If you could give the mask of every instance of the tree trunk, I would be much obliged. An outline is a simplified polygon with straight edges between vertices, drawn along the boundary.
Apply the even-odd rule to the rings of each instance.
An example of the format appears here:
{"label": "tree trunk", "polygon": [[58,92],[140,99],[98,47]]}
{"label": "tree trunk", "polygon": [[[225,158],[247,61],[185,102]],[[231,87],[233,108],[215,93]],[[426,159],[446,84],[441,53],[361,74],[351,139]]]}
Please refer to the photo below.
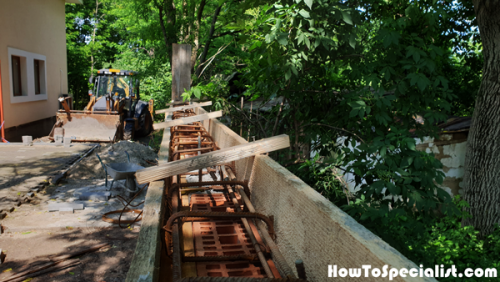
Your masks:
{"label": "tree trunk", "polygon": [[[97,19],[98,15],[98,10],[99,4],[98,0],[96,0],[96,5],[94,17],[94,25],[92,37],[92,48],[94,48],[97,27],[98,21]],[[92,49],[91,54],[91,77],[93,78],[93,74],[95,62],[94,59],[94,53]],[[91,80],[93,81],[93,79]]]}
{"label": "tree trunk", "polygon": [[465,164],[464,185],[464,198],[470,205],[468,211],[473,217],[464,220],[463,225],[471,225],[480,231],[480,236],[485,236],[491,233],[495,223],[500,223],[500,16],[500,2],[491,0],[474,0],[474,7],[482,40],[484,61],[482,82],[478,93],[467,145]]}
{"label": "tree trunk", "polygon": [[[176,20],[176,8],[174,2],[171,0],[164,0],[157,5],[158,10],[159,14],[159,19],[160,25],[164,39],[164,41],[167,51],[167,57],[169,61],[171,61],[172,55],[172,43],[176,43],[177,41],[176,35],[170,32],[171,28],[175,26]],[[167,25],[165,25],[164,18],[164,13],[166,19]],[[168,31],[167,26],[170,26]]]}
{"label": "tree trunk", "polygon": [[215,11],[213,16],[212,21],[207,40],[200,59],[200,64],[197,69],[196,72],[196,76],[200,76],[200,74],[203,68],[203,64],[206,60],[206,56],[207,56],[215,29],[215,25],[217,21],[218,16],[220,12],[222,5],[218,7],[217,7]]}

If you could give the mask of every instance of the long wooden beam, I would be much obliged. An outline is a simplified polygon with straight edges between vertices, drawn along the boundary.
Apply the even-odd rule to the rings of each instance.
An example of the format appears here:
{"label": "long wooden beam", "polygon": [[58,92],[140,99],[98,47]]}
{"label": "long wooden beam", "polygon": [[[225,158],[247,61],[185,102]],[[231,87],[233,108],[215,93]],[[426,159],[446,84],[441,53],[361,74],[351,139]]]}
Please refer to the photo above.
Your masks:
{"label": "long wooden beam", "polygon": [[193,116],[177,119],[160,123],[157,123],[152,126],[155,130],[172,127],[172,126],[176,126],[183,125],[204,120],[217,118],[222,116],[222,111],[218,111],[216,112],[212,112],[210,113]]}
{"label": "long wooden beam", "polygon": [[205,99],[202,100],[198,99],[194,98],[196,99],[191,99],[188,101],[180,101],[167,103],[166,106],[177,105],[184,105],[190,102],[201,102],[199,103],[209,101]]}
{"label": "long wooden beam", "polygon": [[290,143],[288,135],[281,135],[231,147],[220,150],[207,153],[194,157],[166,163],[155,167],[151,167],[140,170],[137,171],[135,175],[139,184],[143,184],[170,177],[176,175],[217,165],[219,165],[257,155],[289,147]]}
{"label": "long wooden beam", "polygon": [[191,104],[192,105],[186,105],[179,107],[172,107],[155,111],[155,114],[160,114],[170,112],[178,111],[195,108],[204,106],[208,106],[212,105],[212,101],[207,101],[207,102]]}

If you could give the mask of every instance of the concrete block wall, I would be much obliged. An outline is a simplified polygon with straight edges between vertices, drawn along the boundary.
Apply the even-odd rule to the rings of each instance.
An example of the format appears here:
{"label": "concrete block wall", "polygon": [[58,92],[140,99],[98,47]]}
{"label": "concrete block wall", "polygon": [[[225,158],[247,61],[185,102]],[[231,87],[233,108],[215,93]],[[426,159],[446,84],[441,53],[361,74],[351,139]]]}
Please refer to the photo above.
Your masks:
{"label": "concrete block wall", "polygon": [[[325,281],[332,279],[343,281],[388,281],[388,277],[382,278],[366,277],[354,278],[328,278],[328,265],[336,265],[340,268],[360,268],[364,265],[380,268],[387,264],[391,268],[417,268],[417,266],[385,242],[365,228],[286,169],[267,156],[259,156],[235,162],[239,180],[249,180],[252,194],[251,199],[257,211],[269,216],[274,216],[277,239],[277,243],[290,266],[294,267],[294,261],[301,258],[304,262],[308,281]],[[217,120],[210,120],[210,132],[220,148],[224,148],[248,142]],[[408,278],[397,277],[392,281],[437,281],[433,278]]]}
{"label": "concrete block wall", "polygon": [[463,195],[463,180],[465,165],[465,157],[467,141],[467,132],[457,132],[453,133],[440,134],[438,140],[431,137],[426,137],[422,140],[417,140],[417,149],[429,153],[433,153],[436,159],[440,160],[443,165],[442,171],[445,175],[441,188],[448,192],[452,196]]}

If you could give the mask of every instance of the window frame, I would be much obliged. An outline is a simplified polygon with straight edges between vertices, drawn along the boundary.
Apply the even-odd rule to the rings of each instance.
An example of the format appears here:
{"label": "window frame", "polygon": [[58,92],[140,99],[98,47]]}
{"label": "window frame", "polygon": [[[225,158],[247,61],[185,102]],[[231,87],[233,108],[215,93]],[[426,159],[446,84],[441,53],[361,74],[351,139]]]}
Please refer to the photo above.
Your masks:
{"label": "window frame", "polygon": [[34,76],[34,82],[35,88],[34,86],[35,95],[37,95],[41,94],[41,72],[40,68],[42,64],[42,61],[37,59],[35,59],[33,60]]}
{"label": "window frame", "polygon": [[[11,55],[11,62],[12,60],[11,69],[12,74],[11,78],[11,82],[13,86],[13,95],[17,97],[18,96],[23,96],[22,78],[21,71],[22,66],[21,65],[21,57],[15,55]],[[17,93],[14,91],[15,77],[14,77],[16,74],[15,75],[14,64],[16,61],[19,65],[17,73],[19,83],[18,84],[19,92]]]}
{"label": "window frame", "polygon": [[[10,86],[10,100],[11,104],[18,103],[47,100],[48,98],[48,89],[47,78],[48,74],[47,69],[47,63],[46,56],[14,48],[8,47],[9,68],[10,80],[9,78]],[[21,96],[15,96],[13,86],[13,56],[20,57],[21,63],[21,83],[22,87]],[[42,67],[39,69],[40,81],[40,94],[36,94],[35,79],[35,64],[34,60],[40,60],[39,64]]]}

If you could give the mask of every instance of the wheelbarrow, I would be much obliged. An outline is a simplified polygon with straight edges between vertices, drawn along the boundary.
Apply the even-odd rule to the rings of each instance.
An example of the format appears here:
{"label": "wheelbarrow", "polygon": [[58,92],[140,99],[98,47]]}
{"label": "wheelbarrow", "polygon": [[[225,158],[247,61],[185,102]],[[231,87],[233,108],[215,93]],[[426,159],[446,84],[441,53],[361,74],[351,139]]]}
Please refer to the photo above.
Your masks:
{"label": "wheelbarrow", "polygon": [[125,179],[125,187],[128,193],[128,197],[139,191],[136,185],[135,179],[135,175],[136,171],[145,168],[136,164],[130,163],[130,157],[127,151],[124,152],[127,154],[128,159],[128,163],[117,163],[103,164],[101,159],[97,153],[96,154],[104,169],[106,174],[106,181],[105,185],[108,186],[107,175],[109,174],[113,179],[111,183],[110,190],[113,186],[115,180],[121,180]]}

